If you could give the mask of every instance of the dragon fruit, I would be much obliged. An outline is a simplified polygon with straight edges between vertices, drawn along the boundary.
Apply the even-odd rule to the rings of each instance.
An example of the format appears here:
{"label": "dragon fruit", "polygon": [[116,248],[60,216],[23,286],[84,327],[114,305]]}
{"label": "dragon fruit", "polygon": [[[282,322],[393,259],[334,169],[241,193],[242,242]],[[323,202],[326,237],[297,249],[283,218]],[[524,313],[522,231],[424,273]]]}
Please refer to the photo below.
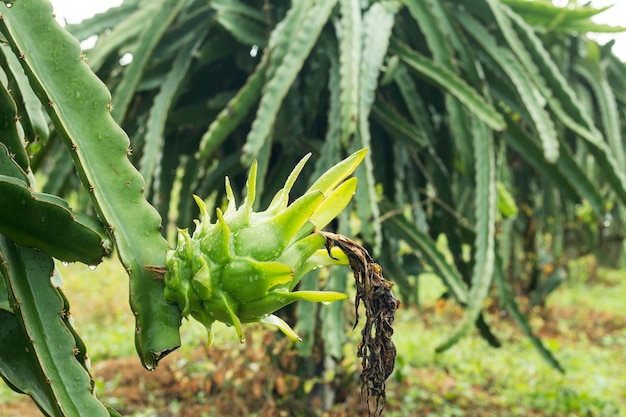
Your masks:
{"label": "dragon fruit", "polygon": [[246,185],[247,193],[242,204],[237,208],[234,194],[227,177],[226,186],[228,205],[224,212],[217,207],[215,221],[212,222],[204,201],[194,196],[201,213],[192,236],[187,229],[179,229],[177,247],[166,254],[165,299],[178,304],[184,317],[192,316],[207,328],[210,345],[213,339],[212,324],[217,320],[235,328],[241,342],[245,341],[242,323],[260,322],[277,327],[293,340],[300,340],[288,324],[272,313],[297,300],[303,300],[326,303],[346,299],[346,294],[327,291],[293,291],[306,272],[318,267],[335,264],[348,264],[347,258],[339,251],[330,257],[325,248],[326,238],[318,233],[348,205],[356,189],[357,179],[350,176],[366,155],[367,149],[361,149],[326,171],[303,195],[289,205],[289,192],[311,154],[305,156],[296,166],[288,177],[283,188],[278,191],[265,211],[253,212],[256,189],[257,161],[251,165]]}

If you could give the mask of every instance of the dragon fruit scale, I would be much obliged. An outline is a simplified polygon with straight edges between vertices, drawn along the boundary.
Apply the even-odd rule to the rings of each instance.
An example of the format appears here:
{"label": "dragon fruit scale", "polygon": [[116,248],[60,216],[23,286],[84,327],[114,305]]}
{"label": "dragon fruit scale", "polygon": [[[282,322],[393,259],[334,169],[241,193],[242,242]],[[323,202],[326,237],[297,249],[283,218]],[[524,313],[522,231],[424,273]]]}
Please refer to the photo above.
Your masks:
{"label": "dragon fruit scale", "polygon": [[203,199],[193,196],[201,212],[192,236],[187,229],[179,229],[177,247],[166,254],[165,296],[167,300],[178,304],[184,317],[192,316],[207,328],[210,345],[213,339],[212,324],[217,320],[234,327],[241,342],[245,341],[241,323],[260,322],[277,327],[295,341],[300,339],[290,326],[272,313],[297,300],[320,302],[330,302],[348,298],[342,293],[323,291],[293,291],[305,273],[317,267],[335,264],[349,264],[342,252],[333,253],[334,259],[329,256],[325,248],[326,239],[318,233],[348,205],[356,189],[358,179],[349,177],[366,155],[368,149],[361,149],[328,170],[300,197],[289,205],[289,193],[310,155],[305,156],[296,166],[288,177],[283,188],[278,191],[266,211],[256,212],[252,209],[255,198],[257,167],[256,160],[251,166],[246,184],[247,193],[242,204],[237,208],[233,191],[226,177],[226,189],[228,204],[226,210],[216,209],[216,220],[212,222]]}

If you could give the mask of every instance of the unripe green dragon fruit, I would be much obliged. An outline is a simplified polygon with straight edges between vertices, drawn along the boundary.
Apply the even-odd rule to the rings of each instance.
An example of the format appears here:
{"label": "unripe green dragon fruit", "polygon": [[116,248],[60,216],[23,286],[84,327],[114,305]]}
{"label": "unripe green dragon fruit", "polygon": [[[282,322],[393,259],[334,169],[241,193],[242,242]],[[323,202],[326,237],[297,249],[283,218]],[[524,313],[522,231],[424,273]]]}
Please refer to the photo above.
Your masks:
{"label": "unripe green dragon fruit", "polygon": [[245,341],[241,323],[262,322],[276,327],[295,340],[299,339],[289,325],[272,313],[298,299],[325,303],[348,298],[344,293],[321,291],[293,291],[304,274],[316,267],[334,264],[348,264],[346,256],[340,250],[336,254],[336,259],[332,259],[324,248],[326,239],[318,233],[346,207],[356,190],[357,179],[349,177],[365,156],[367,149],[362,149],[331,168],[316,181],[305,194],[289,204],[289,193],[310,155],[305,156],[296,166],[264,212],[254,212],[252,208],[255,200],[257,165],[252,163],[247,181],[247,194],[242,204],[237,208],[233,191],[226,177],[227,209],[223,212],[217,207],[216,218],[213,223],[203,200],[194,196],[200,210],[200,219],[195,221],[196,227],[192,237],[186,229],[179,229],[177,248],[168,252],[166,258],[165,299],[178,304],[184,317],[191,316],[205,325],[209,333],[209,345],[213,338],[211,327],[216,320],[234,327],[240,340]]}

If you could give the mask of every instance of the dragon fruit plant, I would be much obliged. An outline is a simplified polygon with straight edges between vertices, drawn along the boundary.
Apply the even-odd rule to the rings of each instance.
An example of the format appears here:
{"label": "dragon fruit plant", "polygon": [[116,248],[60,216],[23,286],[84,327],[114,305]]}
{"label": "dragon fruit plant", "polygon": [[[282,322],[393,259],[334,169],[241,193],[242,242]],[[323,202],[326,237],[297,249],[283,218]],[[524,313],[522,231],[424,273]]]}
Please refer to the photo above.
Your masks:
{"label": "dragon fruit plant", "polygon": [[216,208],[216,217],[213,223],[203,199],[193,196],[201,212],[192,236],[187,229],[179,229],[176,249],[169,251],[166,256],[165,299],[178,304],[184,317],[192,316],[208,329],[210,345],[213,339],[212,324],[217,320],[234,327],[241,342],[245,341],[242,323],[259,322],[274,326],[296,341],[300,339],[290,326],[272,313],[298,299],[323,303],[346,299],[346,294],[326,291],[293,291],[304,274],[317,267],[334,264],[349,265],[346,256],[340,251],[332,252],[332,259],[325,249],[326,238],[318,233],[346,207],[356,190],[357,178],[348,178],[365,157],[367,148],[356,152],[328,170],[300,197],[289,205],[289,192],[311,154],[305,156],[296,166],[287,179],[283,188],[277,192],[266,211],[253,212],[256,189],[257,164],[253,163],[246,183],[247,193],[242,204],[237,208],[234,194],[227,177],[226,186],[228,205],[226,211]]}

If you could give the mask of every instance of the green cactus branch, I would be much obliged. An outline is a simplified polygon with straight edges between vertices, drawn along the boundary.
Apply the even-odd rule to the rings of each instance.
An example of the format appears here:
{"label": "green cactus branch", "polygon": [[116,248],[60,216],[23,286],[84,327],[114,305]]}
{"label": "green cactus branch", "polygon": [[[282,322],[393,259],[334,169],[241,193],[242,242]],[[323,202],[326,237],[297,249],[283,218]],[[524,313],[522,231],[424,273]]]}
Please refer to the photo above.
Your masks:
{"label": "green cactus branch", "polygon": [[128,160],[129,138],[110,116],[112,105],[109,91],[86,64],[78,42],[55,21],[50,4],[46,0],[16,1],[11,8],[1,5],[0,30],[19,59],[32,86],[42,103],[46,103],[48,113],[55,127],[71,154],[83,185],[89,193],[99,215],[105,224],[115,243],[119,256],[131,278],[131,306],[136,317],[136,345],[144,366],[153,369],[161,358],[180,345],[178,330],[181,315],[177,307],[166,302],[163,296],[163,283],[155,280],[145,266],[163,263],[168,246],[160,233],[161,221],[156,211],[145,199],[143,194],[144,180]]}
{"label": "green cactus branch", "polygon": [[[108,410],[93,396],[91,376],[76,358],[76,342],[72,334],[65,326],[62,317],[66,312],[63,300],[50,280],[54,269],[53,258],[41,251],[20,246],[0,234],[0,262],[14,316],[4,310],[0,316],[3,325],[7,324],[10,335],[14,336],[9,343],[0,343],[0,371],[5,378],[9,378],[12,386],[32,396],[39,406],[48,416],[109,416]],[[24,350],[18,354],[12,350],[15,348]],[[7,328],[3,326],[3,335]]]}
{"label": "green cactus branch", "polygon": [[19,179],[0,174],[0,194],[3,198],[0,208],[0,232],[11,238],[12,240],[25,246],[40,248],[61,261],[70,262],[78,261],[90,265],[97,265],[111,249],[111,243],[99,221],[82,213],[73,212],[66,204],[64,200],[54,195],[33,192],[28,186]]}
{"label": "green cactus branch", "polygon": [[0,125],[3,133],[0,142],[4,144],[8,150],[11,156],[25,172],[29,167],[29,159],[22,140],[19,135],[17,127],[18,114],[16,104],[10,93],[5,86],[0,86]]}
{"label": "green cactus branch", "polygon": [[[43,106],[33,91],[16,55],[12,53],[11,49],[8,45],[4,44],[0,46],[0,64],[7,75],[8,81],[6,87],[10,93],[11,99],[19,114],[19,123],[23,129],[23,141],[27,144],[39,141],[46,141],[49,136],[49,128],[48,123]],[[22,156],[24,163],[28,163],[26,151]],[[13,113],[9,107],[4,110],[9,114]]]}

